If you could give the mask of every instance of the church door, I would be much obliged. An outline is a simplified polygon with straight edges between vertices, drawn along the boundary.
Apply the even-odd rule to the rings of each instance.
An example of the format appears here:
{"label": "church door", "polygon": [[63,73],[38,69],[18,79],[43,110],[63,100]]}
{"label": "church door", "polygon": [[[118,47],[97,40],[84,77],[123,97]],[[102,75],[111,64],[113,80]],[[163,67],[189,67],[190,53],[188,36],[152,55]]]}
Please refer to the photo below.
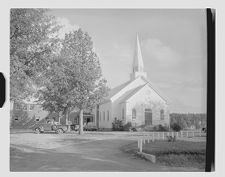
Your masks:
{"label": "church door", "polygon": [[150,109],[145,109],[145,125],[152,125],[152,110]]}

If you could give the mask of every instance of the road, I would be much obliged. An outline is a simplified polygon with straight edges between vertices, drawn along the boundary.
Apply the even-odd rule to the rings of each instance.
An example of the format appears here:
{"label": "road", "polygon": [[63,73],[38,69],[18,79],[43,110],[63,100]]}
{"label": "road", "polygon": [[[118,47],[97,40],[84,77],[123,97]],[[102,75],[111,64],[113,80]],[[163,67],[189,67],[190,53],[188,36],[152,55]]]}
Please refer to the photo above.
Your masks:
{"label": "road", "polygon": [[67,135],[43,134],[38,135],[31,133],[15,133],[10,136],[11,147],[10,160],[10,171],[83,171],[87,172],[92,171],[134,171],[138,172],[151,171],[199,171],[199,169],[176,167],[169,167],[151,163],[136,156],[125,152],[120,148],[137,140],[130,138],[106,135],[85,135],[81,136],[73,134]]}

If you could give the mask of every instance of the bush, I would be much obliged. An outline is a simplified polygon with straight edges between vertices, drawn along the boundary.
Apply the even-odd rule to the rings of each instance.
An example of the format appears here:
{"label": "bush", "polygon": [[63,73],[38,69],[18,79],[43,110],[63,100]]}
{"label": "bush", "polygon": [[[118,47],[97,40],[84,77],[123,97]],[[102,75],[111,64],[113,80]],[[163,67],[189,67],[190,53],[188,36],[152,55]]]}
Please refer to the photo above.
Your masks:
{"label": "bush", "polygon": [[154,126],[153,129],[155,131],[159,131],[164,132],[169,131],[169,128],[166,126],[164,126],[160,124],[161,125]]}
{"label": "bush", "polygon": [[180,125],[176,123],[175,123],[171,125],[171,127],[173,130],[178,132],[179,131],[182,129]]}
{"label": "bush", "polygon": [[130,131],[132,129],[132,125],[131,122],[126,123],[128,124],[123,125],[123,130],[126,131]]}
{"label": "bush", "polygon": [[116,118],[112,124],[112,130],[115,131],[123,131],[123,124],[122,120],[118,120]]}
{"label": "bush", "polygon": [[146,127],[142,128],[142,130],[147,132],[156,131],[154,128],[155,127],[149,126],[144,126]]}
{"label": "bush", "polygon": [[117,120],[116,118],[112,124],[112,130],[115,131],[137,131],[133,126],[132,128],[132,124],[133,123],[129,122],[125,124],[124,125],[122,120]]}

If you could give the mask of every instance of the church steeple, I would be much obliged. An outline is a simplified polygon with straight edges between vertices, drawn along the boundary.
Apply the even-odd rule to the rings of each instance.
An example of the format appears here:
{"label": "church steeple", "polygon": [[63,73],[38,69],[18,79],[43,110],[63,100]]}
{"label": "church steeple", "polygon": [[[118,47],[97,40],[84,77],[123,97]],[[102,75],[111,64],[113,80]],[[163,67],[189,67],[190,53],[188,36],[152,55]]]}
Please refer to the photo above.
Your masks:
{"label": "church steeple", "polygon": [[138,35],[137,35],[135,52],[133,62],[132,68],[131,79],[134,79],[141,76],[145,78],[147,77],[146,71],[145,73],[144,70],[144,66],[142,56],[139,40]]}

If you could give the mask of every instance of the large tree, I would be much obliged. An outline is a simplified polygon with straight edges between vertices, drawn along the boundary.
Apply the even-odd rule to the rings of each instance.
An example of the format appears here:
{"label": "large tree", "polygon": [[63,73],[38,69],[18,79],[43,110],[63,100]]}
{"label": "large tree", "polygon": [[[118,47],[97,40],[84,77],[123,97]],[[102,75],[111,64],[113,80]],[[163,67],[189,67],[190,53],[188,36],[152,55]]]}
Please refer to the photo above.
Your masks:
{"label": "large tree", "polygon": [[107,93],[106,80],[102,78],[102,75],[99,60],[96,54],[93,50],[93,43],[90,36],[86,33],[80,29],[65,35],[65,38],[62,44],[60,55],[52,64],[46,77],[47,80],[45,89],[42,90],[43,105],[45,109],[53,111],[57,111],[61,110],[65,114],[68,120],[68,113],[73,109],[77,109],[79,112],[79,122],[80,126],[79,133],[83,135],[83,114],[84,110],[91,110],[105,95]]}
{"label": "large tree", "polygon": [[20,100],[26,97],[28,94],[32,93],[32,88],[38,76],[47,68],[49,64],[48,60],[54,52],[54,50],[58,43],[58,39],[56,33],[59,28],[53,16],[46,15],[47,9],[11,9],[10,12],[10,100]]}

